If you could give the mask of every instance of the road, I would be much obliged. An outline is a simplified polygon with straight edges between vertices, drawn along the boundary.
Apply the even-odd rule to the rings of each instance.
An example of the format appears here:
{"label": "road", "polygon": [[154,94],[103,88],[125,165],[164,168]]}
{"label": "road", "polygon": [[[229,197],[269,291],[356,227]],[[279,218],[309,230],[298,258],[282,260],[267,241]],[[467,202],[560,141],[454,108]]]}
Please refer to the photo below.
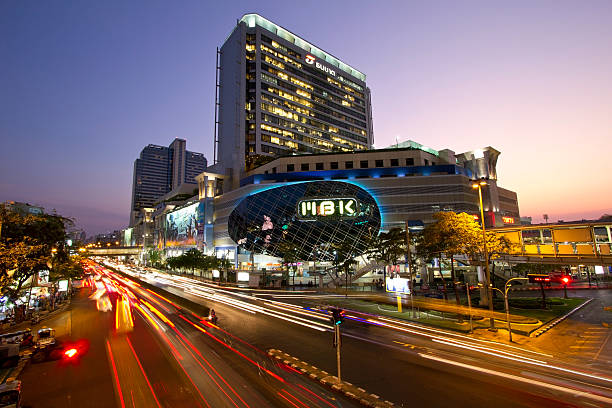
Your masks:
{"label": "road", "polygon": [[[362,315],[352,317],[342,324],[343,338],[343,378],[402,406],[417,404],[428,406],[478,406],[493,401],[500,406],[600,406],[612,403],[611,379],[607,374],[589,370],[578,370],[557,364],[553,355],[543,355],[496,343],[477,341],[469,337],[434,329],[426,329],[403,322]],[[220,318],[220,325],[226,330],[260,349],[277,348],[330,372],[335,372],[334,350],[331,346],[332,339],[326,316],[319,311],[306,309],[275,298],[262,299],[262,292],[220,288],[183,277],[160,275],[154,277],[149,274],[139,278],[175,294],[214,308]],[[313,294],[304,294],[311,300]]]}
{"label": "road", "polygon": [[[201,317],[185,311],[172,302],[145,290],[106,271],[99,270],[104,277],[95,283],[98,288],[94,291],[84,290],[73,302],[71,310],[45,323],[72,330],[64,330],[58,338],[66,345],[74,343],[84,344],[76,359],[49,361],[28,366],[22,375],[24,407],[70,407],[74,406],[103,407],[184,407],[293,407],[297,406],[320,407],[354,407],[355,403],[311,381],[298,372],[271,359],[264,353],[203,321]],[[104,286],[104,296],[109,296],[113,305],[113,311],[103,312],[97,310],[95,301],[87,296]]]}

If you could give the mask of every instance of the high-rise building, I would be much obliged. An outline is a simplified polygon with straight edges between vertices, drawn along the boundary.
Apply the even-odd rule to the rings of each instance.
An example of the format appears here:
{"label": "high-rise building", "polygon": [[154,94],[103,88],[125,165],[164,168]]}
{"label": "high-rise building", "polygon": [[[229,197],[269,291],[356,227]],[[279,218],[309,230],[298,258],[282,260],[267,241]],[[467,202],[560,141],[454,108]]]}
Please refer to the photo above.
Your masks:
{"label": "high-rise building", "polygon": [[228,189],[236,188],[247,170],[267,160],[261,156],[279,156],[297,153],[316,153],[364,150],[372,147],[373,139],[370,91],[365,82],[366,75],[289,31],[256,14],[246,14],[239,21],[218,52],[218,121],[216,147],[218,165],[216,170],[225,174]]}
{"label": "high-rise building", "polygon": [[186,184],[197,188],[196,176],[205,170],[208,162],[202,153],[191,152],[186,150],[186,140],[176,138],[168,147],[150,144],[141,151],[140,156],[134,163],[132,198],[130,217],[130,225],[134,225],[137,221],[143,208],[151,208],[162,197],[170,192]]}

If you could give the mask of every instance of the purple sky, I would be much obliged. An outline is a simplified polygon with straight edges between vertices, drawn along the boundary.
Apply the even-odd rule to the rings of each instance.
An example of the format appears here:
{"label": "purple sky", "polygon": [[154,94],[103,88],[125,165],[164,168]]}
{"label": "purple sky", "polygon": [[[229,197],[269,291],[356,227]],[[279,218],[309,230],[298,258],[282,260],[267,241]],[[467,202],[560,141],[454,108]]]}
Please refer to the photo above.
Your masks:
{"label": "purple sky", "polygon": [[612,1],[497,1],[396,1],[248,2],[160,1],[42,1],[4,0],[0,5],[0,199],[37,203],[74,218],[91,234],[125,227],[129,218],[133,161],[147,143],[167,145],[176,137],[186,138],[188,150],[201,151],[212,161],[215,52],[244,12],[257,12],[324,49],[365,73],[372,92],[376,146],[382,147],[409,138],[436,149],[448,148],[460,152],[490,145],[502,152],[498,164],[499,184],[518,192],[521,214],[540,222],[543,213],[550,214],[550,220],[598,217],[605,212],[612,213],[612,157]]}

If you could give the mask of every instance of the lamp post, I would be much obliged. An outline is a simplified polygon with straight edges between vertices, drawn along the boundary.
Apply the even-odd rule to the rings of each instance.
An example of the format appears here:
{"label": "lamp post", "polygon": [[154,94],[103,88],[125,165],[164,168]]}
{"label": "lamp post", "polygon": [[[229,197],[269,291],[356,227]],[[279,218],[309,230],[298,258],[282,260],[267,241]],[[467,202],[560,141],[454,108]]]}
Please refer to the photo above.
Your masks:
{"label": "lamp post", "polygon": [[470,333],[473,333],[473,321],[471,303],[471,296],[469,287],[469,283],[466,282],[467,299],[468,301],[469,315]]}
{"label": "lamp post", "polygon": [[509,341],[512,342],[512,338],[511,325],[509,314],[508,291],[510,287],[511,287],[510,282],[514,280],[528,280],[528,278],[527,278],[515,277],[517,278],[512,278],[507,281],[506,282],[505,286],[505,290],[503,293],[500,289],[496,288],[492,288],[499,291],[504,297],[506,315],[508,332],[509,336]]}
{"label": "lamp post", "polygon": [[484,252],[485,268],[486,281],[488,302],[489,304],[489,309],[491,313],[490,320],[490,326],[489,330],[495,331],[495,326],[493,314],[493,308],[492,289],[489,269],[488,258],[488,251],[487,247],[485,226],[484,217],[483,201],[482,196],[482,186],[488,185],[484,179],[479,180],[481,181],[476,181],[472,184],[472,188],[478,189],[481,219]]}

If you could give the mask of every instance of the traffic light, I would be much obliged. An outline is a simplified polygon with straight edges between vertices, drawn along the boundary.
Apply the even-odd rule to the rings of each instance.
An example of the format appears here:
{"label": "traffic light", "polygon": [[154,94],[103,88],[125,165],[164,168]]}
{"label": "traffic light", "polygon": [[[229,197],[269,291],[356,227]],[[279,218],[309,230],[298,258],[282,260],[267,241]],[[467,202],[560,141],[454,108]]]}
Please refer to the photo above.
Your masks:
{"label": "traffic light", "polygon": [[565,285],[567,285],[570,281],[570,277],[568,276],[564,276],[561,278],[561,282]]}
{"label": "traffic light", "polygon": [[336,308],[332,308],[334,309],[331,309],[332,317],[331,315],[331,320],[334,325],[339,325],[342,323],[343,319],[345,313],[344,310]]}
{"label": "traffic light", "polygon": [[547,283],[551,282],[551,277],[547,274],[527,274],[530,283]]}

